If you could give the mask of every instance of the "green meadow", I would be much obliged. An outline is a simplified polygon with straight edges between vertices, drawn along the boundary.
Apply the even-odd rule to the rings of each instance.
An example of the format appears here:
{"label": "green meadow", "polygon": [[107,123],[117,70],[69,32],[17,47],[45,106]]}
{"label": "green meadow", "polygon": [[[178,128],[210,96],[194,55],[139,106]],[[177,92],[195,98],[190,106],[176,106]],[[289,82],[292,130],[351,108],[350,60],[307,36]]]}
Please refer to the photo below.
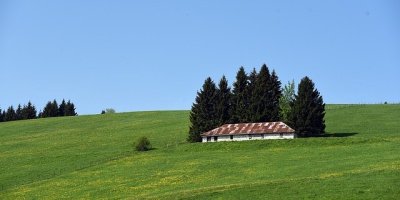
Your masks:
{"label": "green meadow", "polygon": [[[292,140],[276,140],[210,143],[185,143],[189,125],[189,111],[155,111],[38,119],[0,123],[0,199],[399,199],[400,192],[400,105],[331,105],[326,105],[326,135],[314,138],[300,138]],[[150,152],[134,152],[132,145],[140,136],[147,136],[153,147]]]}

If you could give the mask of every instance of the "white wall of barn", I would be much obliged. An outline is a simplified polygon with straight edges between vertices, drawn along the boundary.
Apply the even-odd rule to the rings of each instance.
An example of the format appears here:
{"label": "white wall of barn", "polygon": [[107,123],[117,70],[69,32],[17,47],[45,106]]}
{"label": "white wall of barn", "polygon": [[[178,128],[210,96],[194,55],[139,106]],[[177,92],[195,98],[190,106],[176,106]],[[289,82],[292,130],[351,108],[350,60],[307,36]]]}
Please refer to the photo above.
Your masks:
{"label": "white wall of barn", "polygon": [[232,141],[237,141],[254,140],[273,139],[293,139],[297,137],[295,133],[276,133],[274,134],[260,134],[240,135],[228,135],[216,136],[202,137],[202,142],[213,142]]}

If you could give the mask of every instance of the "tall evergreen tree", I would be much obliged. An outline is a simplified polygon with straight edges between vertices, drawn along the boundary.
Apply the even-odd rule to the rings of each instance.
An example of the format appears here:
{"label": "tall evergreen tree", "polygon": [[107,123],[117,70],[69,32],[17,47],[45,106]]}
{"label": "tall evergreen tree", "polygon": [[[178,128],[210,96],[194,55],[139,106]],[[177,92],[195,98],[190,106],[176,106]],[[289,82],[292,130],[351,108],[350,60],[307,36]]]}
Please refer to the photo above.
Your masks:
{"label": "tall evergreen tree", "polygon": [[37,111],[35,106],[29,101],[28,104],[28,108],[27,106],[28,110],[28,116],[27,114],[28,119],[35,119],[37,116]]}
{"label": "tall evergreen tree", "polygon": [[57,117],[59,116],[58,109],[58,104],[56,100],[54,99],[51,105],[51,117]]}
{"label": "tall evergreen tree", "polygon": [[231,98],[232,96],[231,89],[228,85],[228,82],[225,76],[223,76],[220,81],[218,85],[217,94],[217,100],[216,115],[218,118],[218,126],[228,123],[230,123],[231,117],[230,108],[232,99]]}
{"label": "tall evergreen tree", "polygon": [[258,74],[255,68],[253,68],[253,71],[249,74],[248,79],[247,93],[248,105],[247,119],[245,120],[248,122],[253,122],[257,121],[255,113],[257,112],[257,108],[259,103],[260,96],[258,94],[256,89],[257,85]]}
{"label": "tall evergreen tree", "polygon": [[66,104],[64,114],[66,116],[76,116],[77,114],[75,110],[76,110],[75,105],[68,100],[68,102]]}
{"label": "tall evergreen tree", "polygon": [[244,69],[244,67],[240,67],[239,71],[237,73],[236,78],[236,82],[233,83],[232,100],[231,112],[232,114],[231,119],[232,117],[232,123],[243,123],[248,122],[248,109],[249,103],[248,99],[249,99],[247,95],[248,79],[247,75]]}
{"label": "tall evergreen tree", "polygon": [[190,142],[200,142],[201,140],[200,134],[206,132],[215,128],[218,126],[218,117],[216,116],[217,94],[217,90],[215,84],[209,76],[205,81],[201,90],[197,92],[197,97],[196,95],[195,103],[193,103],[190,115],[190,120],[191,124],[189,128],[189,135],[187,139]]}
{"label": "tall evergreen tree", "polygon": [[4,122],[5,118],[5,112],[1,110],[3,109],[0,108],[0,122]]}
{"label": "tall evergreen tree", "polygon": [[27,106],[25,103],[22,109],[22,119],[25,120],[27,119]]}
{"label": "tall evergreen tree", "polygon": [[22,108],[21,104],[18,104],[17,110],[16,111],[15,120],[22,120],[23,118]]}
{"label": "tall evergreen tree", "polygon": [[258,74],[257,79],[257,83],[255,89],[255,95],[257,95],[256,101],[253,102],[253,106],[255,111],[252,120],[254,122],[266,122],[271,121],[271,118],[272,112],[269,105],[270,105],[269,100],[270,102],[272,94],[271,89],[271,76],[268,67],[264,64],[263,64]]}
{"label": "tall evergreen tree", "polygon": [[270,85],[271,91],[270,89],[271,95],[270,100],[267,102],[269,103],[268,108],[271,112],[271,115],[269,119],[271,121],[277,121],[281,120],[280,113],[279,98],[280,100],[281,94],[281,83],[275,71],[276,70],[273,70],[270,79]]}
{"label": "tall evergreen tree", "polygon": [[44,108],[42,114],[41,112],[41,117],[45,118],[47,117],[51,117],[52,104],[51,101],[48,101]]}
{"label": "tall evergreen tree", "polygon": [[7,112],[5,114],[5,121],[14,121],[16,118],[16,113],[13,107],[14,106],[10,106],[7,110]]}
{"label": "tall evergreen tree", "polygon": [[295,129],[297,134],[301,137],[308,137],[317,135],[325,132],[325,122],[324,118],[325,114],[325,105],[322,97],[316,88],[314,88],[314,83],[307,76],[303,78],[298,86],[298,92],[293,103],[291,111],[288,116],[288,125]]}
{"label": "tall evergreen tree", "polygon": [[58,112],[59,116],[66,116],[65,109],[66,111],[66,103],[64,99],[63,99],[61,104],[59,106]]}
{"label": "tall evergreen tree", "polygon": [[43,110],[43,112],[41,116],[44,117],[55,117],[59,116],[58,113],[58,105],[56,100],[54,98],[53,102],[49,101],[48,102]]}
{"label": "tall evergreen tree", "polygon": [[30,100],[26,106],[25,104],[22,112],[23,114],[23,119],[34,119],[36,118],[36,114],[37,112],[35,107],[31,102]]}

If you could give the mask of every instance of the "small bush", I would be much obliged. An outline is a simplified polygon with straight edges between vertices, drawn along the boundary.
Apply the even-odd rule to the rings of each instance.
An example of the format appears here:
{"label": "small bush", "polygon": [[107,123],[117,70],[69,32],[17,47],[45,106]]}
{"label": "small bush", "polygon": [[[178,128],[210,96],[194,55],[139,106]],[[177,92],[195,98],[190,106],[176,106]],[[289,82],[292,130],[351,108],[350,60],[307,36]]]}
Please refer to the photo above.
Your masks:
{"label": "small bush", "polygon": [[136,151],[147,151],[151,149],[151,145],[149,139],[148,141],[147,137],[143,136],[144,137],[140,137],[135,144],[134,147]]}
{"label": "small bush", "polygon": [[[107,108],[104,113],[105,114],[114,114],[116,112],[115,109],[111,108]],[[103,112],[102,113],[103,115]]]}

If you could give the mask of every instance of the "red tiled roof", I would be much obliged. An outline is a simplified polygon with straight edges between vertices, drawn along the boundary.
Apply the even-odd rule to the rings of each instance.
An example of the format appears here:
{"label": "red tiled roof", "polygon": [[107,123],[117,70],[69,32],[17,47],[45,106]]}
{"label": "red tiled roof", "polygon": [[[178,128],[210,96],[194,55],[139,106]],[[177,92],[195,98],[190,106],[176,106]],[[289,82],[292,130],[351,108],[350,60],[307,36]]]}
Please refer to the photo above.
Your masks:
{"label": "red tiled roof", "polygon": [[294,130],[284,123],[282,122],[262,122],[260,123],[252,123],[230,124],[226,124],[222,126],[201,134],[201,136],[207,136],[228,135],[252,134],[271,133],[288,133],[295,132],[295,130]]}

